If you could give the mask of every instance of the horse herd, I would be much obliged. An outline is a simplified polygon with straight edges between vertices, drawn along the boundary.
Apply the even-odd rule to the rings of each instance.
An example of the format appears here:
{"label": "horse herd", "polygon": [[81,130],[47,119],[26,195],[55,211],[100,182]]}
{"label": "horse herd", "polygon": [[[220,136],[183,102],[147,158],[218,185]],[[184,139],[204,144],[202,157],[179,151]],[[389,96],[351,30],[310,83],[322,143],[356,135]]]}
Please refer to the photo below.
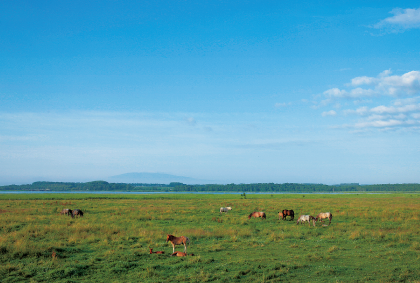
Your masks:
{"label": "horse herd", "polygon": [[[185,257],[186,256],[194,256],[194,254],[186,254],[187,246],[186,244],[190,242],[189,238],[184,236],[178,237],[171,235],[167,235],[167,239],[166,242],[170,241],[173,247],[173,252],[171,256]],[[329,219],[329,226],[331,223],[332,215],[329,211],[325,213],[320,213],[315,217],[308,215],[300,215],[297,221],[297,224],[305,222],[308,222],[310,226],[310,222],[311,220],[315,228],[315,222],[319,220],[323,222],[324,219]],[[73,218],[77,216],[83,217],[83,212],[79,209],[73,209],[75,210],[67,209],[63,209],[59,214],[68,215]],[[285,209],[277,213],[279,214],[279,219],[287,220],[287,216],[290,216],[292,222],[294,219],[294,211]],[[248,219],[251,219],[252,217],[257,218],[266,219],[266,212],[253,212],[249,214]],[[175,251],[175,245],[184,245],[184,252]],[[227,212],[233,209],[231,207],[220,207],[220,213]],[[153,248],[150,248],[150,254],[164,254],[164,251],[159,251],[153,252]]]}
{"label": "horse herd", "polygon": [[[320,221],[321,221],[322,224],[324,219],[329,219],[329,225],[331,224],[332,216],[333,215],[329,212],[325,212],[327,213],[319,213],[316,217],[309,215],[300,215],[298,219],[296,224],[307,222],[308,222],[310,226],[310,223],[312,221],[314,228],[315,226],[315,222]],[[289,215],[290,216],[292,222],[294,219],[294,211],[292,210],[287,210],[285,209],[279,212],[278,211],[279,219],[279,221],[281,217],[285,221]],[[266,219],[266,213],[261,211],[259,212],[253,212],[249,214],[248,219],[251,219],[252,217],[257,218]],[[220,213],[225,212],[232,210],[232,208],[230,207],[221,207],[220,209]]]}
{"label": "horse herd", "polygon": [[[190,242],[189,238],[184,236],[178,237],[171,235],[167,235],[166,242],[170,241],[173,247],[173,252],[170,256],[176,256],[180,257],[189,256],[193,256],[194,254],[186,254],[187,246],[186,244]],[[310,226],[310,221],[312,221],[315,228],[315,222],[319,220],[319,221],[323,222],[324,219],[329,219],[329,226],[331,223],[332,215],[329,211],[325,213],[320,213],[315,217],[308,215],[302,215],[297,219],[297,224],[305,222],[308,222]],[[290,216],[292,222],[294,219],[294,211],[285,209],[278,213],[280,220],[280,216],[284,220],[286,220],[287,216]],[[261,217],[261,219],[266,219],[266,215],[265,212],[252,212],[248,217],[248,219]],[[184,245],[184,252],[175,251],[175,245]],[[230,207],[220,207],[220,213],[227,212],[233,209]],[[150,254],[164,254],[164,251],[160,251],[154,252],[152,248],[150,248]]]}

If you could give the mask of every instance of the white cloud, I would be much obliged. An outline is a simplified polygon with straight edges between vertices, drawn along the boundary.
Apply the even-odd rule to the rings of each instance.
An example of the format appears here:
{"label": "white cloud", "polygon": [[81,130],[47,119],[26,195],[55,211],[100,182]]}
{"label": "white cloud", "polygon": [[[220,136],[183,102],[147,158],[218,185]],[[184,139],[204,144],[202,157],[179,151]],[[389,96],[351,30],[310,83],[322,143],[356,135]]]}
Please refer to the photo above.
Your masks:
{"label": "white cloud", "polygon": [[405,9],[395,8],[390,13],[395,15],[382,20],[381,21],[373,26],[373,27],[377,29],[390,28],[394,32],[401,30],[412,28],[420,28],[420,9]]}
{"label": "white cloud", "polygon": [[372,108],[370,111],[374,113],[381,113],[379,114],[386,113],[390,114],[399,113],[405,113],[409,112],[418,111],[420,110],[420,104],[413,104],[409,105],[406,105],[399,107],[390,106],[390,107],[383,106],[383,105]]}
{"label": "white cloud", "polygon": [[373,81],[374,79],[370,77],[363,76],[361,77],[357,77],[353,79],[352,78],[351,84],[352,86],[367,85],[373,84]]}
{"label": "white cloud", "polygon": [[352,89],[349,93],[349,96],[347,97],[354,98],[367,97],[371,97],[377,95],[377,93],[376,91],[371,89],[355,88],[356,89]]}
{"label": "white cloud", "polygon": [[378,75],[377,77],[370,77],[364,76],[353,78],[350,84],[346,84],[350,89],[344,89],[334,88],[324,91],[324,96],[326,99],[320,102],[320,106],[326,106],[334,100],[341,99],[359,99],[365,97],[372,97],[389,96],[394,97],[415,95],[420,93],[420,71],[411,71],[401,75],[391,75],[391,70],[386,70]]}
{"label": "white cloud", "polygon": [[341,90],[337,88],[333,88],[326,91],[324,91],[324,95],[329,98],[343,98],[348,96],[348,94],[345,90]]}
{"label": "white cloud", "polygon": [[336,111],[332,110],[324,112],[322,114],[323,117],[330,116],[336,116],[337,112],[336,114]]}
{"label": "white cloud", "polygon": [[386,121],[382,120],[375,120],[377,121],[363,122],[357,123],[353,126],[356,128],[362,128],[373,127],[377,128],[392,127],[398,126],[403,124],[403,121],[397,120],[390,120]]}
{"label": "white cloud", "polygon": [[420,123],[420,103],[418,103],[420,97],[413,97],[415,98],[403,99],[399,99],[395,101],[390,106],[380,105],[375,107],[369,108],[365,106],[357,108],[356,110],[350,109],[342,111],[348,115],[357,115],[361,117],[361,119],[352,125],[346,125],[346,127],[350,127],[358,129],[365,129],[374,128],[384,130],[406,128],[419,129]]}

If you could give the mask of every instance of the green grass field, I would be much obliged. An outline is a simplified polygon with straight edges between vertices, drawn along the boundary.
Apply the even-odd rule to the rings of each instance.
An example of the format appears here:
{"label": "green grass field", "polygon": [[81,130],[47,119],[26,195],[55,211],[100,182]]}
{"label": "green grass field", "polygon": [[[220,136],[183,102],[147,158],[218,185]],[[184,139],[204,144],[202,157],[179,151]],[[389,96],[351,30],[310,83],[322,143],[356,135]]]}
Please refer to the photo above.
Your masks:
{"label": "green grass field", "polygon": [[[0,233],[0,282],[78,282],[82,281],[97,282],[289,282],[420,282],[420,195],[416,194],[284,195],[247,195],[247,199],[242,199],[240,195],[170,194],[143,195],[26,194],[0,194],[0,221],[2,229]],[[189,253],[195,253],[194,257],[170,257],[172,246],[165,242],[167,234],[190,237]],[[333,214],[332,224],[326,227],[318,223],[316,227],[296,224],[297,217],[302,214],[315,214],[328,211]],[[82,209],[85,214],[83,218],[73,218],[59,214],[62,208]],[[283,209],[294,209],[296,221],[283,221],[278,219],[277,212]],[[254,211],[265,211],[268,220],[254,219],[248,220],[247,216]],[[220,206],[232,206],[233,210],[223,215],[219,213]],[[164,255],[149,254],[149,248],[166,251]],[[178,246],[177,251],[183,251],[183,246]]]}

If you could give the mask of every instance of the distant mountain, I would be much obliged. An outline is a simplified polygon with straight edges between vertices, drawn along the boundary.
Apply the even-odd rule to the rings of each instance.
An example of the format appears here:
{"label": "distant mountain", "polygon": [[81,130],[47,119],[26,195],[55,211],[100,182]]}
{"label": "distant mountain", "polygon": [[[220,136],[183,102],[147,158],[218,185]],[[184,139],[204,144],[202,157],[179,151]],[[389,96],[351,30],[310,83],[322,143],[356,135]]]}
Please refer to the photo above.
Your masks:
{"label": "distant mountain", "polygon": [[168,184],[172,182],[180,182],[186,184],[201,184],[212,183],[209,181],[201,180],[192,178],[161,173],[148,173],[145,172],[141,173],[127,173],[110,177],[106,180],[109,182],[118,183],[140,183],[163,184]]}

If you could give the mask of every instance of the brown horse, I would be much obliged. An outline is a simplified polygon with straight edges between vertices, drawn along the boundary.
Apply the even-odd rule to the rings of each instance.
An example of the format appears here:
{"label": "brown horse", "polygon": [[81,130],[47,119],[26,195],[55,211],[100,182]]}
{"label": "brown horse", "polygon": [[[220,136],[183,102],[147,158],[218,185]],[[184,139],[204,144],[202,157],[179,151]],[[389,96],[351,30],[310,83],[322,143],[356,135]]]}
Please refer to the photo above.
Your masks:
{"label": "brown horse", "polygon": [[190,243],[189,238],[185,237],[186,236],[176,237],[172,235],[167,235],[167,239],[166,242],[170,241],[173,247],[173,252],[174,254],[175,245],[179,245],[183,244],[184,246],[184,251],[185,253],[187,249],[186,244],[187,242]]}
{"label": "brown horse", "polygon": [[283,220],[286,220],[286,217],[289,216],[291,217],[291,221],[295,220],[294,219],[294,211],[292,210],[287,210],[285,209],[280,212],[278,212],[279,216],[279,220],[281,216]]}
{"label": "brown horse", "polygon": [[183,252],[175,251],[177,252],[172,253],[171,256],[183,257],[188,256],[194,256],[194,254],[190,254],[188,255],[187,253]]}
{"label": "brown horse", "polygon": [[159,251],[153,252],[153,250],[154,249],[150,248],[150,254],[154,254],[152,253],[159,254],[164,254],[164,251]]}
{"label": "brown horse", "polygon": [[323,219],[329,219],[329,223],[328,225],[332,224],[331,223],[332,217],[333,217],[331,213],[329,212],[325,212],[327,213],[319,213],[315,219],[315,221],[321,220],[319,221],[323,222]]}
{"label": "brown horse", "polygon": [[70,209],[63,209],[60,213],[60,214],[71,215],[72,214],[72,210]]}
{"label": "brown horse", "polygon": [[77,209],[73,210],[71,215],[73,219],[76,215],[77,216],[83,217],[83,213],[80,209]]}
{"label": "brown horse", "polygon": [[266,219],[266,214],[263,212],[255,212],[251,213],[248,217],[248,219],[251,219],[251,217],[257,218],[260,217],[263,219]]}

